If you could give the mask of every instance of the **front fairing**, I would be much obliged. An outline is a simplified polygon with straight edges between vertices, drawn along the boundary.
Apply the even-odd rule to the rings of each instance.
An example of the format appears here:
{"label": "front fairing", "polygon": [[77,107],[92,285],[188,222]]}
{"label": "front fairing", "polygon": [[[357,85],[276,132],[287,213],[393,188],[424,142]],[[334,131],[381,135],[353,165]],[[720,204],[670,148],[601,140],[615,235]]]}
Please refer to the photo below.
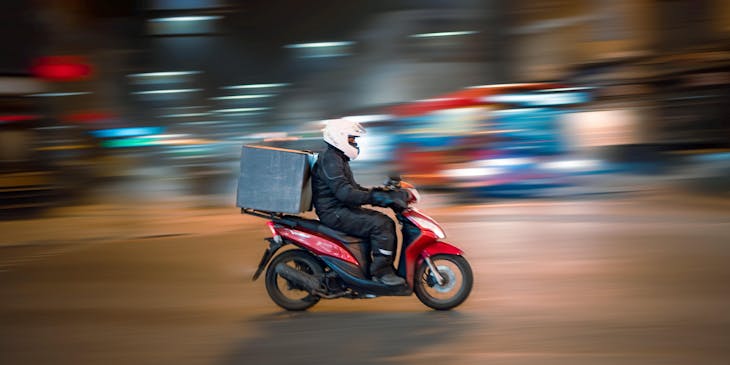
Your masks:
{"label": "front fairing", "polygon": [[423,258],[439,254],[462,255],[463,253],[460,249],[444,241],[443,237],[439,237],[433,230],[423,226],[423,223],[428,222],[426,225],[433,225],[443,232],[443,229],[437,224],[435,220],[414,208],[409,208],[396,215],[402,226],[403,245],[399,261],[398,270],[399,275],[406,278],[408,285],[412,287],[416,268]]}
{"label": "front fairing", "polygon": [[410,208],[400,214],[423,232],[428,232],[433,235],[439,239],[445,238],[445,232],[441,226],[432,218],[419,210],[415,208]]}

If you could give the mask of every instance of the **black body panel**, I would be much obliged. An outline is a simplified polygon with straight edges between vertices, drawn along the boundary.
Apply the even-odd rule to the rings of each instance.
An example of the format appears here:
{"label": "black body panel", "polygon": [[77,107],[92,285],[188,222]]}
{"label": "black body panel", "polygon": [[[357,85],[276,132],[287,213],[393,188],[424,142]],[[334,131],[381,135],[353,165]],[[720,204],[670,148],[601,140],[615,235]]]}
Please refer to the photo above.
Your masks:
{"label": "black body panel", "polygon": [[351,288],[361,294],[383,295],[392,296],[407,296],[412,294],[412,290],[406,285],[400,286],[390,286],[376,282],[364,277],[362,270],[358,267],[345,261],[330,257],[322,257],[322,260],[339,275],[344,282]]}

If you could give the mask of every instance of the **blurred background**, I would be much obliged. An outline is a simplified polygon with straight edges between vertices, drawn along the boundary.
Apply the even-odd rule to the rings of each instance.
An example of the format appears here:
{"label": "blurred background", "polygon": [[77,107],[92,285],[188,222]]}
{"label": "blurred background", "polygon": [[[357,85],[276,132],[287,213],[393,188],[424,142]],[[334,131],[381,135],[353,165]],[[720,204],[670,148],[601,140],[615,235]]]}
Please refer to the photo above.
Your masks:
{"label": "blurred background", "polygon": [[[424,364],[727,364],[730,357],[730,291],[730,238],[730,2],[721,0],[155,0],[2,0],[0,71],[0,364]],[[363,153],[351,166],[360,185],[379,185],[393,172],[420,188],[423,209],[441,223],[452,243],[464,250],[475,274],[474,291],[463,305],[449,313],[432,312],[411,297],[323,301],[307,313],[284,313],[271,302],[261,281],[251,282],[269,233],[262,219],[241,214],[235,203],[241,146],[249,143],[319,151],[324,120],[345,117],[360,121],[369,133],[358,140]]]}
{"label": "blurred background", "polygon": [[79,0],[6,1],[2,5],[5,50],[0,58],[0,146],[2,210],[12,216],[18,212],[117,197],[200,197],[208,204],[232,206],[241,144],[258,143],[317,150],[323,120],[347,116],[359,118],[370,132],[362,141],[362,159],[353,164],[367,183],[378,184],[386,171],[397,171],[425,189],[448,191],[472,198],[526,197],[620,190],[670,181],[691,189],[723,195],[728,192],[730,125],[727,120],[730,88],[730,4],[719,0],[685,1],[504,1],[496,0],[430,1],[318,1],[146,0],[110,2]]}

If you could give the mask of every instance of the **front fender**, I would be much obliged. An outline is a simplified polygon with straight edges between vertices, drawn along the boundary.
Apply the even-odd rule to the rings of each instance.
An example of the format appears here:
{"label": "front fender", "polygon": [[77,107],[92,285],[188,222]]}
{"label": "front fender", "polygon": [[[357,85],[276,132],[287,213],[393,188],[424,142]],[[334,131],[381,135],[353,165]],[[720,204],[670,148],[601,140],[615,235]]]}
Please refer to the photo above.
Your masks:
{"label": "front fender", "polygon": [[423,262],[425,258],[430,257],[436,255],[454,255],[463,256],[464,252],[460,249],[449,243],[441,241],[437,241],[422,249],[415,264],[412,269],[407,273],[407,277],[406,279],[410,287],[413,288],[414,280],[415,273],[417,269]]}
{"label": "front fender", "polygon": [[464,253],[462,250],[449,243],[441,241],[438,241],[424,248],[421,252],[421,257],[423,258],[441,254],[454,255],[463,255]]}

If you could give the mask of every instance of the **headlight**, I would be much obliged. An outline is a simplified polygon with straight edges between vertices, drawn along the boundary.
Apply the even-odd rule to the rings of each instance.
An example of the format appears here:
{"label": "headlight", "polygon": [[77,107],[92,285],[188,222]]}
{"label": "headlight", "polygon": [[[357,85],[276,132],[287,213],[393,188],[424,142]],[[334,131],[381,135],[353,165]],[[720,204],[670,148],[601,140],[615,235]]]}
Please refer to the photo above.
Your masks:
{"label": "headlight", "polygon": [[430,231],[434,232],[439,239],[445,238],[445,233],[441,227],[436,223],[418,216],[409,216],[409,218],[415,221],[417,225],[421,226],[424,229],[430,230]]}
{"label": "headlight", "polygon": [[412,196],[413,197],[412,202],[416,203],[420,201],[421,199],[420,193],[414,188],[410,188],[406,189]]}

